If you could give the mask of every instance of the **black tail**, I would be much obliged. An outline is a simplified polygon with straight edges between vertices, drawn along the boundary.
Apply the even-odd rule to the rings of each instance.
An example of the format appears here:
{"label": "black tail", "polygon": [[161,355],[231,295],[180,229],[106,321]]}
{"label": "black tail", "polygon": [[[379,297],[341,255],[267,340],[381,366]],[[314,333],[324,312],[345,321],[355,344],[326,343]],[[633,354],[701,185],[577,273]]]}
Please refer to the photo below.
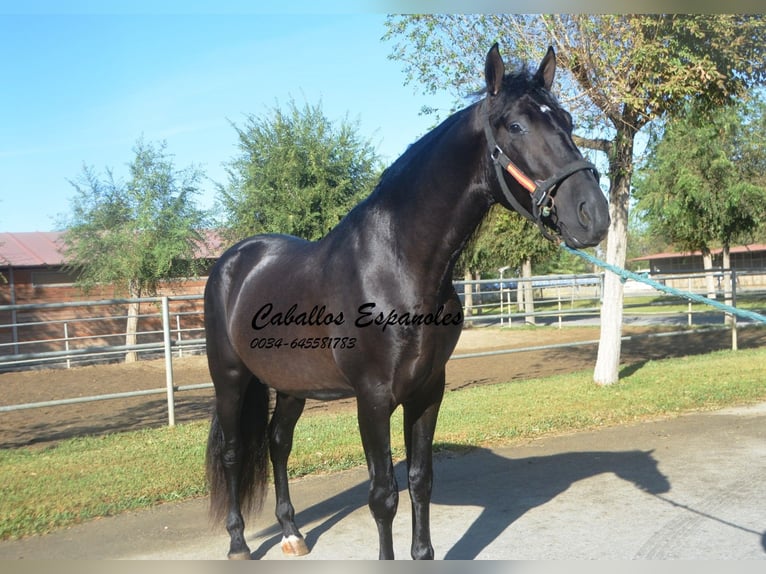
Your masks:
{"label": "black tail", "polygon": [[[242,515],[260,511],[264,501],[269,472],[269,442],[268,438],[269,388],[253,377],[248,386],[242,406],[240,424],[241,465],[238,481]],[[210,492],[210,518],[218,522],[224,521],[229,509],[229,494],[223,466],[223,451],[224,445],[223,434],[217,414],[214,413],[209,434],[206,457],[207,480]]]}

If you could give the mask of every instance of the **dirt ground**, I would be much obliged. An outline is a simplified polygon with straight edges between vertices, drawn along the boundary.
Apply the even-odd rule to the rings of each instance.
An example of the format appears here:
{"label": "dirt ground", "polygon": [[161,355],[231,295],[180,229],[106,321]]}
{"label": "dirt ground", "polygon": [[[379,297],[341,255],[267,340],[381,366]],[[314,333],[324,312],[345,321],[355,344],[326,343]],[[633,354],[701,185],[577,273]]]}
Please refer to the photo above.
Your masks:
{"label": "dirt ground", "polygon": [[[133,398],[104,400],[63,406],[28,409],[1,413],[0,418],[0,449],[30,445],[46,445],[72,436],[94,435],[126,430],[155,427],[167,424],[167,400],[163,393]],[[8,405],[165,387],[164,360],[153,360],[130,364],[118,364],[0,374],[0,405]],[[581,346],[448,361],[447,370],[448,391],[479,385],[526,379],[593,368],[596,358],[597,344]],[[570,327],[559,330],[551,326],[532,329],[509,329],[476,328],[464,331],[455,354],[461,354],[498,349],[519,348],[577,341],[593,341],[598,339],[598,329],[591,327]],[[642,337],[623,342],[621,360],[623,372],[633,371],[649,360],[705,353],[731,347],[730,331],[718,330],[663,337]],[[213,389],[176,392],[175,415],[177,423],[209,418],[214,400]],[[175,384],[181,386],[210,382],[205,356],[193,356],[173,360]],[[741,349],[766,346],[766,329],[740,329],[738,340]],[[353,399],[330,402],[308,401],[306,411],[345,409],[353,408]],[[627,327],[623,335],[632,335],[661,332],[654,328]]]}

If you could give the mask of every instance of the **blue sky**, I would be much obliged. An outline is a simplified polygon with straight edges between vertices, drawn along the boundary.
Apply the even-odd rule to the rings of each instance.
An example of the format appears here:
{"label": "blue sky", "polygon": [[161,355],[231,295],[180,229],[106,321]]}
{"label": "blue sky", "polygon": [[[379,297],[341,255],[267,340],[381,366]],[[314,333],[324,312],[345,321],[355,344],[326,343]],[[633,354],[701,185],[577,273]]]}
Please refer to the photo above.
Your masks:
{"label": "blue sky", "polygon": [[[423,105],[448,110],[453,102],[447,93],[424,96],[415,85],[405,86],[402,65],[388,59],[393,43],[383,41],[385,12],[423,10],[454,11],[469,4],[472,11],[507,9],[523,12],[570,10],[567,0],[472,0],[327,0],[212,0],[0,0],[0,231],[38,231],[54,229],[68,209],[75,190],[68,181],[79,177],[85,164],[101,171],[108,167],[119,177],[133,157],[132,147],[141,136],[148,142],[166,141],[178,169],[194,164],[202,167],[213,182],[225,182],[224,164],[236,156],[236,133],[231,124],[243,125],[247,115],[263,116],[293,100],[299,105],[321,103],[325,114],[335,123],[346,117],[359,122],[361,135],[375,144],[380,155],[389,163],[432,126],[433,118],[419,115]],[[213,206],[216,186],[208,181],[198,201],[202,207]],[[603,0],[583,0],[581,9],[605,7]],[[668,8],[684,8],[692,0],[674,0]],[[643,0],[639,5],[651,9],[660,0]],[[484,48],[477,53],[477,65],[482,66]],[[617,2],[609,10],[626,9]],[[732,0],[737,6],[750,0]]]}
{"label": "blue sky", "polygon": [[[262,116],[293,99],[297,104],[321,102],[324,112],[332,121],[359,120],[361,136],[371,140],[385,159],[391,162],[430,127],[434,119],[418,114],[423,105],[449,108],[450,96],[423,96],[414,85],[405,86],[401,64],[387,60],[393,44],[383,41],[385,15],[381,13],[262,14],[250,12],[166,14],[104,13],[57,14],[41,9],[24,15],[0,12],[0,68],[3,86],[0,90],[0,231],[51,231],[69,207],[74,190],[69,181],[78,177],[86,164],[100,171],[110,167],[117,176],[125,175],[135,142],[141,137],[148,142],[166,141],[177,168],[200,164],[212,181],[225,182],[223,164],[236,156],[236,133],[230,122],[243,126],[246,115]],[[215,199],[214,183],[207,183],[198,203],[209,208]]]}

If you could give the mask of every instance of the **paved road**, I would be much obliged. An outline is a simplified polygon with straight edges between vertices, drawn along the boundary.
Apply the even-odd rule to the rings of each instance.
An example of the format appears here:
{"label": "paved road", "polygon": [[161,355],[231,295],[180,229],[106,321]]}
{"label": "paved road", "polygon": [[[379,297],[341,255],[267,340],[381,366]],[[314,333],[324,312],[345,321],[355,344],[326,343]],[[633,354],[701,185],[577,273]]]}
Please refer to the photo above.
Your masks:
{"label": "paved road", "polygon": [[[437,461],[433,511],[433,537],[438,559],[766,559],[766,404],[541,439],[519,446],[440,456]],[[225,557],[227,538],[222,528],[209,528],[204,499],[93,521],[45,536],[0,543],[0,559],[35,558],[58,559],[217,559]],[[310,477],[293,482],[293,498],[312,554],[299,559],[368,559],[377,556],[375,529],[365,503],[367,486],[365,470],[359,469],[330,476]],[[256,558],[282,559],[277,532],[272,525],[273,501],[267,501],[267,512],[249,526],[249,541]],[[395,527],[397,558],[409,558],[409,500],[403,491]],[[403,467],[399,465],[399,483],[404,486]]]}

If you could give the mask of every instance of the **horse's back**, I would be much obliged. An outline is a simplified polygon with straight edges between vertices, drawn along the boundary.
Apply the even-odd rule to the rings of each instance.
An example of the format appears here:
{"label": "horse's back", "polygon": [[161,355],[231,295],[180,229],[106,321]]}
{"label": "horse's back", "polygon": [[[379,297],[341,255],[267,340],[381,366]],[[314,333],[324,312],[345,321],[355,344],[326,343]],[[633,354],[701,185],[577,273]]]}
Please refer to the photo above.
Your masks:
{"label": "horse's back", "polygon": [[227,249],[212,268],[208,277],[205,289],[205,301],[219,304],[218,310],[227,310],[233,302],[231,298],[235,296],[244,288],[248,278],[258,276],[260,270],[279,260],[286,253],[295,253],[308,248],[312,243],[292,236],[271,234],[251,236],[239,242]]}

